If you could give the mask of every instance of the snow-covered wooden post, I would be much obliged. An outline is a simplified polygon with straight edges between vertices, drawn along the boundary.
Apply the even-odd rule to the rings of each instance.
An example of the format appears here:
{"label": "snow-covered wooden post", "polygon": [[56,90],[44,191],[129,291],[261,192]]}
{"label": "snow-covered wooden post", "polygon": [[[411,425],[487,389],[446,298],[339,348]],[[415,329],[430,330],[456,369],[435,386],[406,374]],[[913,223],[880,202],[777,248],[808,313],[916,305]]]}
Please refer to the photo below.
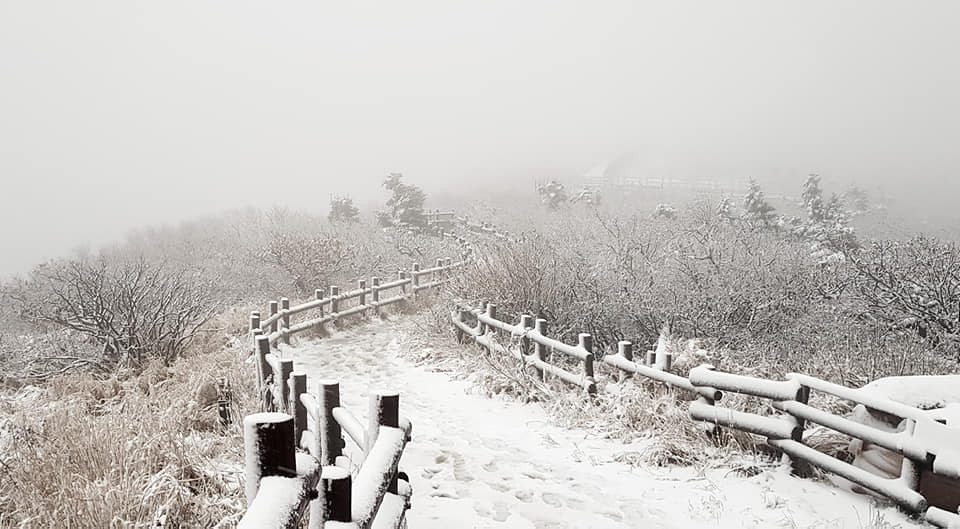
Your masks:
{"label": "snow-covered wooden post", "polygon": [[250,331],[256,330],[260,328],[260,311],[252,311],[250,315]]}
{"label": "snow-covered wooden post", "polygon": [[652,350],[648,350],[645,354],[645,358],[644,363],[648,366],[654,366],[656,358],[656,352]]}
{"label": "snow-covered wooden post", "polygon": [[264,411],[273,411],[273,401],[271,387],[273,383],[273,372],[272,368],[267,360],[266,355],[270,354],[270,349],[269,336],[261,335],[256,336],[257,348],[257,355],[258,377],[260,396],[261,409]]}
{"label": "snow-covered wooden post", "polygon": [[305,373],[301,372],[292,372],[289,379],[290,394],[288,408],[294,417],[295,435],[294,437],[296,446],[300,446],[300,442],[302,434],[307,428],[307,410],[302,401],[301,396],[307,392],[307,377]]}
{"label": "snow-covered wooden post", "polygon": [[[547,347],[535,340],[534,347],[534,353],[537,359],[543,362],[547,362]],[[548,325],[546,319],[539,318],[535,320],[535,332],[541,336],[546,337],[548,330]],[[544,371],[544,379],[546,375],[546,371]]]}
{"label": "snow-covered wooden post", "polygon": [[381,282],[379,277],[372,277],[372,285],[371,289],[372,301],[374,305],[374,313],[379,316],[380,313],[379,301],[380,299],[380,293],[379,289]]}
{"label": "snow-covered wooden post", "polygon": [[[618,341],[618,355],[628,361],[633,362],[633,353],[632,342],[628,341]],[[622,382],[628,379],[632,378],[632,373],[621,369],[619,372],[619,381]]]}
{"label": "snow-covered wooden post", "polygon": [[244,418],[245,465],[246,493],[247,506],[251,505],[258,492],[261,478],[271,476],[294,476],[296,472],[296,462],[294,442],[294,418],[283,413],[255,413]]}
{"label": "snow-covered wooden post", "polygon": [[338,286],[330,286],[331,304],[331,313],[336,314],[339,310],[339,302],[338,298],[340,290]]}
{"label": "snow-covered wooden post", "polygon": [[360,288],[359,303],[361,306],[366,304],[366,292],[367,284],[365,279],[361,279],[357,281],[359,290]]}
{"label": "snow-covered wooden post", "polygon": [[578,340],[579,347],[587,352],[583,362],[583,368],[584,376],[588,382],[587,391],[592,394],[596,392],[594,368],[593,342],[592,335],[587,333],[579,333]]}
{"label": "snow-covered wooden post", "polygon": [[[530,340],[525,334],[520,337],[520,350],[523,355],[527,355],[531,354]],[[532,315],[524,314],[520,318],[520,327],[525,331],[532,329],[533,325],[533,319]]]}
{"label": "snow-covered wooden post", "polygon": [[[486,324],[478,319],[478,336],[483,336],[486,334],[487,328]],[[485,312],[489,303],[489,302],[485,300],[480,303],[480,309]]]}
{"label": "snow-covered wooden post", "polygon": [[[791,439],[801,444],[803,443],[803,432],[806,421],[802,418],[787,414],[786,419],[793,423],[794,427],[792,431]],[[791,472],[800,475],[804,469],[800,459],[794,459],[784,452],[781,462],[785,464],[789,463],[791,468]],[[809,400],[810,390],[809,386],[801,385],[797,395],[796,401],[802,404],[807,404]],[[908,462],[908,458],[904,457],[904,462]],[[912,490],[917,490],[914,486]]]}
{"label": "snow-covered wooden post", "polygon": [[[315,300],[319,300],[323,299],[324,295],[323,289],[315,289]],[[324,309],[323,304],[318,306],[318,313],[321,318],[324,316]],[[323,325],[321,323],[318,327]]]}
{"label": "snow-covered wooden post", "polygon": [[320,529],[322,525],[314,526],[314,518],[332,522],[350,522],[352,515],[352,480],[350,474],[347,470],[334,466],[325,466],[322,471],[321,484],[322,516],[315,516],[313,511],[311,511],[310,529]]}
{"label": "snow-covered wooden post", "polygon": [[341,455],[344,444],[341,428],[333,415],[333,410],[340,406],[340,400],[339,381],[327,379],[319,381],[318,388],[319,425],[316,434],[319,439],[319,449],[321,463],[324,467],[335,464],[336,458]]}
{"label": "snow-covered wooden post", "polygon": [[277,301],[270,301],[269,304],[270,313],[272,320],[270,327],[270,333],[274,333],[277,332],[278,324],[276,319],[272,317],[279,313],[279,305]]}
{"label": "snow-covered wooden post", "polygon": [[284,297],[280,299],[282,314],[282,336],[284,344],[290,345],[290,337],[289,333],[290,323],[290,317],[289,312],[290,304],[290,300]]}
{"label": "snow-covered wooden post", "polygon": [[439,283],[444,279],[444,274],[445,270],[443,267],[444,264],[443,259],[439,258],[436,261],[435,268],[434,277],[433,279],[435,283],[438,283],[436,288],[438,292],[440,289]]}
{"label": "snow-covered wooden post", "polygon": [[277,398],[280,410],[285,413],[293,413],[289,406],[290,400],[290,388],[289,384],[291,375],[293,371],[293,360],[286,359],[280,361],[280,372],[275,374],[275,382],[278,393]]}
{"label": "snow-covered wooden post", "polygon": [[[399,428],[399,393],[395,391],[378,391],[370,395],[369,418],[369,425],[367,433],[367,445],[364,452],[368,454],[375,444],[382,426]],[[397,484],[396,469],[393,469],[393,475],[388,489],[389,493],[397,493]]]}
{"label": "snow-covered wooden post", "polygon": [[412,263],[412,288],[415,298],[418,294],[420,282],[420,263]]}
{"label": "snow-covered wooden post", "polygon": [[[398,270],[397,275],[398,280],[402,280],[406,279],[406,272],[402,270]],[[407,293],[406,283],[400,284],[400,289],[401,295],[405,297]]]}

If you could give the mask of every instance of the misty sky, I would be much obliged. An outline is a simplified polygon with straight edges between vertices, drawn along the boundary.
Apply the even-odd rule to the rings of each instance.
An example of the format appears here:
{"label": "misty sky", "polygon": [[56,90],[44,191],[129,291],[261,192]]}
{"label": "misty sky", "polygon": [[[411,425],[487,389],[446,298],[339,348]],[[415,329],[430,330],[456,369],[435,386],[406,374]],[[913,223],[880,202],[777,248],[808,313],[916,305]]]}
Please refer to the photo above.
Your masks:
{"label": "misty sky", "polygon": [[536,178],[574,179],[600,161],[630,149],[646,153],[657,172],[727,177],[822,174],[825,180],[904,179],[917,186],[955,177],[960,166],[960,3],[953,0],[898,1],[557,1],[264,1],[0,0],[0,275],[15,272],[84,243],[100,244],[144,224],[168,222],[239,206],[281,204],[325,210],[330,193],[350,193],[362,203],[381,199],[378,183],[387,171],[402,171],[410,181],[432,189],[476,188],[480,178],[529,189]]}

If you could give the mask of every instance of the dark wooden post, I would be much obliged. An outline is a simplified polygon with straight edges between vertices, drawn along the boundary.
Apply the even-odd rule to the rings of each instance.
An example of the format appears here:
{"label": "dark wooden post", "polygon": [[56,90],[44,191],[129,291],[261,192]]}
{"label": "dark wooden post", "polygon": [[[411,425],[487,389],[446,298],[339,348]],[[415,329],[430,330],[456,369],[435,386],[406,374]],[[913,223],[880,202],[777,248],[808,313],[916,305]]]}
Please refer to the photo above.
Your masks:
{"label": "dark wooden post", "polygon": [[260,311],[252,311],[250,315],[250,331],[256,330],[260,328]]}
{"label": "dark wooden post", "polygon": [[[543,362],[547,362],[548,352],[546,346],[538,342],[534,342],[534,353],[537,358]],[[548,325],[546,319],[539,318],[535,320],[535,332],[542,336],[546,337],[548,330]],[[543,370],[543,377],[546,379],[547,372]]]}
{"label": "dark wooden post", "polygon": [[367,288],[365,279],[359,279],[358,282],[358,287],[361,291],[359,297],[359,305],[366,305],[366,288]]}
{"label": "dark wooden post", "polygon": [[656,352],[654,351],[648,350],[645,354],[645,364],[649,366],[653,366],[655,365],[656,357]]}
{"label": "dark wooden post", "polygon": [[319,423],[317,435],[320,443],[320,457],[322,466],[334,465],[337,457],[341,456],[344,444],[341,427],[333,416],[333,409],[340,406],[339,381],[327,379],[319,381],[318,390]]}
{"label": "dark wooden post", "polygon": [[[256,355],[258,352],[259,345],[258,344],[258,337],[263,334],[262,329],[258,328],[251,331],[252,336],[252,350],[251,354]],[[260,383],[259,376],[259,369],[258,372],[258,383]]]}
{"label": "dark wooden post", "polygon": [[322,502],[316,502],[322,505],[322,515],[315,517],[313,509],[311,512],[310,529],[319,529],[323,525],[313,526],[313,518],[334,522],[350,522],[352,515],[351,505],[352,501],[352,478],[347,470],[334,466],[325,466],[322,471],[321,496]]}
{"label": "dark wooden post", "polygon": [[218,395],[218,400],[217,404],[218,412],[218,421],[220,426],[224,428],[230,425],[232,421],[230,406],[232,398],[229,382],[226,377],[221,377],[218,381],[217,391]]}
{"label": "dark wooden post", "polygon": [[[276,315],[279,311],[279,305],[277,301],[270,301],[269,304],[270,313],[271,317]],[[270,333],[273,333],[277,332],[278,324],[274,318],[270,326]]]}
{"label": "dark wooden post", "polygon": [[339,296],[340,290],[338,286],[330,286],[331,304],[331,313],[336,314],[339,310],[339,300],[337,297]]}
{"label": "dark wooden post", "polygon": [[273,395],[272,388],[274,382],[274,377],[272,368],[266,358],[266,354],[270,354],[270,345],[268,337],[261,334],[256,337],[258,349],[257,352],[258,377],[260,392],[261,411],[274,411]]}
{"label": "dark wooden post", "polygon": [[288,415],[277,413],[257,413],[244,417],[245,460],[246,493],[247,505],[251,504],[258,492],[261,478],[271,476],[284,476],[291,477],[296,475],[296,465],[294,441],[294,418]]}
{"label": "dark wooden post", "polygon": [[[384,426],[398,428],[399,426],[399,393],[392,391],[380,391],[370,396],[369,425],[367,433],[367,446],[364,453],[369,453],[373,447],[379,435],[380,428]],[[396,469],[394,469],[394,475],[387,492],[397,493],[397,484]]]}
{"label": "dark wooden post", "polygon": [[299,448],[302,434],[307,428],[307,410],[302,401],[301,396],[307,392],[307,377],[305,373],[301,372],[294,372],[290,374],[288,385],[290,389],[290,395],[288,409],[294,417],[295,433],[295,445]]}
{"label": "dark wooden post", "polygon": [[[632,342],[628,341],[618,341],[618,354],[626,360],[632,362],[633,362],[633,353]],[[633,373],[621,370],[619,371],[619,381],[622,382],[632,377]]]}
{"label": "dark wooden post", "polygon": [[371,291],[372,289],[372,301],[374,305],[374,310],[376,315],[380,315],[379,299],[380,301],[380,293],[379,289],[381,282],[379,277],[373,277]]}
{"label": "dark wooden post", "polygon": [[[792,436],[792,440],[802,444],[803,442],[803,431],[805,427],[805,420],[792,415],[788,415],[795,426]],[[782,463],[789,463],[793,474],[800,475],[804,472],[804,465],[801,459],[793,459],[788,454],[784,453],[782,457]],[[804,404],[808,404],[811,389],[807,386],[801,385],[797,395],[797,402]],[[909,460],[905,455],[903,461],[905,465]],[[908,484],[913,490],[917,490],[915,486]],[[909,430],[911,421],[908,420],[907,427]],[[902,471],[906,468],[902,466]]]}
{"label": "dark wooden post", "polygon": [[289,310],[290,306],[290,302],[288,298],[281,298],[281,310],[283,311],[282,320],[282,334],[283,342],[288,345],[290,344],[290,338],[289,334],[290,320]]}
{"label": "dark wooden post", "polygon": [[[406,279],[406,273],[402,270],[398,270],[397,276],[398,280],[402,280]],[[406,284],[401,284],[400,287],[400,291],[402,296],[406,296],[407,292]]]}
{"label": "dark wooden post", "polygon": [[585,378],[588,380],[589,384],[587,389],[589,393],[596,393],[594,369],[593,339],[591,334],[586,333],[580,333],[578,336],[578,343],[579,347],[586,351],[587,355],[584,360],[583,367]]}
{"label": "dark wooden post", "polygon": [[280,373],[275,373],[275,382],[278,387],[278,396],[280,411],[290,414],[293,411],[289,408],[290,396],[290,387],[289,385],[290,377],[293,371],[293,360],[286,359],[280,361]]}

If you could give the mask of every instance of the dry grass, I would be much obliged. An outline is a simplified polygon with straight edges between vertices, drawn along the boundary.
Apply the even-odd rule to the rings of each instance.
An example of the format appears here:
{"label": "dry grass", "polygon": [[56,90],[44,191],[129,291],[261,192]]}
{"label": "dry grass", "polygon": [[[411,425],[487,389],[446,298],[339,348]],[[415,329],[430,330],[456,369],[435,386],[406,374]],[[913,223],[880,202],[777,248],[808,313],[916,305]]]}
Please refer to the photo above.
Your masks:
{"label": "dry grass", "polygon": [[[241,479],[242,443],[238,419],[253,409],[254,370],[242,361],[248,347],[227,338],[228,332],[241,330],[230,324],[244,321],[240,312],[222,316],[227,332],[210,333],[202,348],[166,367],[155,363],[135,377],[99,379],[80,373],[52,379],[40,389],[24,390],[4,396],[0,413],[8,417],[2,428],[6,442],[0,443],[4,472],[0,473],[0,527],[232,527],[243,510]],[[218,425],[215,382],[225,376],[233,389],[232,411],[236,421],[225,429]]]}

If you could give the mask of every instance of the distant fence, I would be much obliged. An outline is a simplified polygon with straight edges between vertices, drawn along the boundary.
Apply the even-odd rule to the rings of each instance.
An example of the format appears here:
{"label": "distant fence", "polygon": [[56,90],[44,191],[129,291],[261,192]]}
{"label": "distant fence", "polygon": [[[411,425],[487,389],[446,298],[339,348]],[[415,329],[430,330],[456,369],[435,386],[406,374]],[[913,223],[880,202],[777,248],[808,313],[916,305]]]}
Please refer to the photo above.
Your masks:
{"label": "distant fence", "polygon": [[[849,388],[801,374],[789,374],[786,381],[774,381],[716,371],[709,365],[692,369],[687,378],[670,372],[672,362],[670,353],[647,351],[639,361],[635,360],[632,343],[620,341],[617,352],[600,356],[599,361],[615,369],[618,374],[610,383],[622,383],[638,375],[690,392],[698,399],[690,404],[691,418],[765,437],[770,445],[780,450],[795,469],[800,460],[844,478],[891,500],[940,527],[960,529],[960,515],[957,511],[957,498],[948,499],[945,508],[927,505],[924,480],[960,480],[960,424],[948,424],[934,413],[905,405],[866,390]],[[570,345],[549,337],[545,320],[523,314],[515,325],[498,319],[496,304],[487,304],[484,310],[461,306],[450,315],[460,340],[469,338],[488,351],[510,355],[543,375],[552,375],[591,394],[597,391],[594,364],[597,357],[590,334],[579,333],[577,345]],[[881,477],[805,445],[802,434],[807,423],[814,423],[883,448],[903,456],[899,477],[891,479]],[[811,390],[862,405],[868,409],[900,419],[906,425],[902,432],[891,433],[809,405]],[[771,400],[772,408],[781,413],[773,416],[761,415],[718,406],[725,390]],[[559,353],[581,365],[579,374],[549,362],[550,352]]]}
{"label": "distant fence", "polygon": [[[371,396],[369,424],[365,429],[355,414],[340,405],[339,381],[321,380],[315,393],[307,392],[307,374],[295,371],[293,360],[282,358],[280,351],[273,348],[277,342],[289,344],[291,336],[347,317],[378,313],[385,307],[411,299],[448,281],[463,263],[440,258],[434,267],[423,269],[416,263],[409,272],[400,271],[396,280],[385,282],[376,277],[359,281],[356,289],[342,293],[337,286],[315,291],[316,299],[294,306],[285,298],[270,302],[270,315],[265,320],[257,310],[250,314],[250,331],[254,338],[258,390],[262,412],[244,417],[247,511],[238,526],[242,528],[298,528],[309,508],[309,528],[403,528],[411,492],[409,483],[398,479],[398,464],[412,429],[410,421],[399,416],[399,394],[383,391]],[[364,455],[361,462],[344,457],[345,433]],[[294,317],[313,311],[310,318],[294,322]]]}

